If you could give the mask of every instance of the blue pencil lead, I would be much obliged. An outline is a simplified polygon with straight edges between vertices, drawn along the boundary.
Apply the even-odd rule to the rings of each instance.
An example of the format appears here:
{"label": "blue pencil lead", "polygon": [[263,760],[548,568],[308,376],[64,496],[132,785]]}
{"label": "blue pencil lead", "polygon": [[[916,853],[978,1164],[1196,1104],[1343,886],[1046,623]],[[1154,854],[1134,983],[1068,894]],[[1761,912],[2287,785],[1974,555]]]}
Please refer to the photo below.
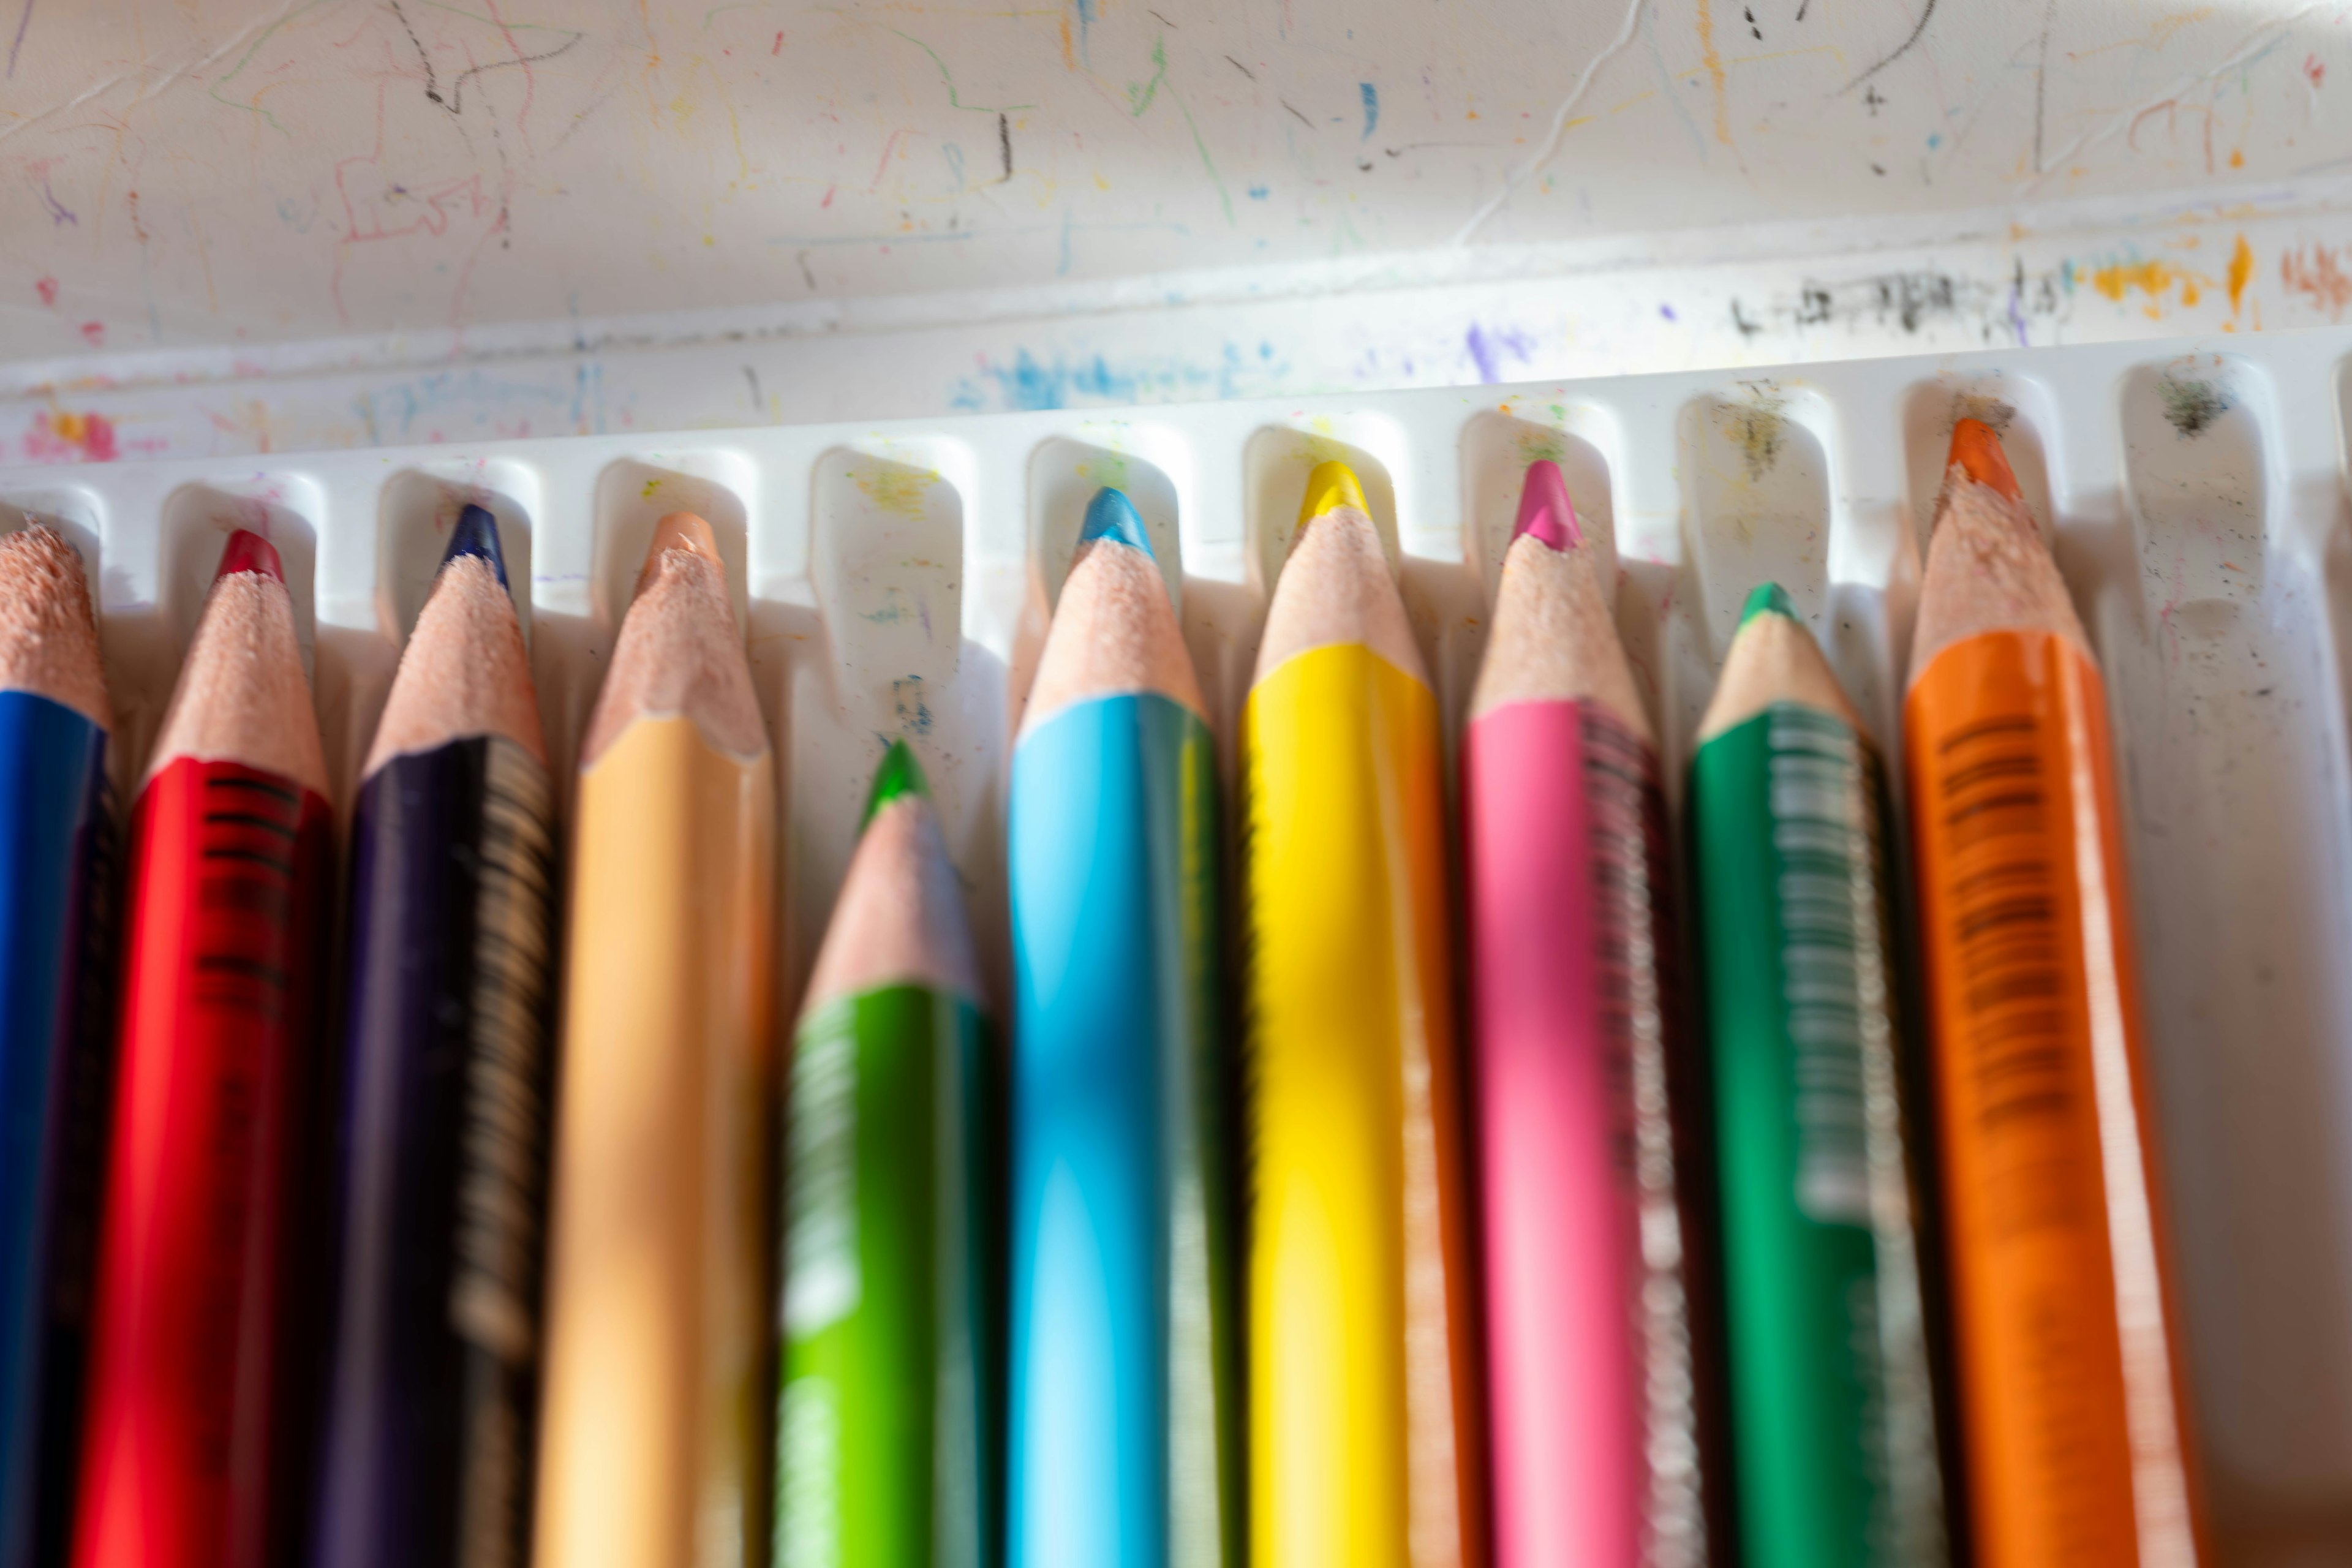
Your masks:
{"label": "blue pencil lead", "polygon": [[442,564],[467,555],[482,557],[490,563],[502,587],[509,587],[499,542],[496,519],[487,508],[469,503],[463,508],[452,531]]}
{"label": "blue pencil lead", "polygon": [[1150,556],[1154,553],[1141,519],[1125,494],[1118,489],[1106,487],[1097,492],[1088,506],[1079,538],[1080,545],[1107,537],[1139,550]]}

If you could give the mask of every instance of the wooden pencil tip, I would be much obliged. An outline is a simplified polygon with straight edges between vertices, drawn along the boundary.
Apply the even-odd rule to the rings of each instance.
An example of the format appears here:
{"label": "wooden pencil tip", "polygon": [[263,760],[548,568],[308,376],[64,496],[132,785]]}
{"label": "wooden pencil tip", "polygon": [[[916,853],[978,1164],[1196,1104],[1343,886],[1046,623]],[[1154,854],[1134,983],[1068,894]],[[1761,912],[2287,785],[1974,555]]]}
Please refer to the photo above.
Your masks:
{"label": "wooden pencil tip", "polygon": [[2021,500],[2021,492],[1998,435],[1987,424],[1973,418],[1961,418],[1954,426],[1947,466],[1958,465],[1975,482],[1991,488],[2011,500]]}
{"label": "wooden pencil tip", "polygon": [[215,574],[215,581],[236,573],[256,573],[283,584],[284,576],[279,554],[268,541],[257,532],[240,529],[229,534]]}
{"label": "wooden pencil tip", "polygon": [[1563,552],[1582,544],[1581,530],[1560,468],[1549,459],[1538,459],[1528,465],[1511,538],[1532,535],[1552,551]]}
{"label": "wooden pencil tip", "polygon": [[928,780],[906,740],[893,739],[878,769],[861,821],[861,830],[886,806],[905,795],[929,799]]}
{"label": "wooden pencil tip", "polygon": [[706,521],[690,512],[680,511],[667,515],[657,521],[647,548],[646,563],[648,570],[667,551],[682,550],[702,556],[716,565],[721,563],[714,533]]}
{"label": "wooden pencil tip", "polygon": [[1347,464],[1334,460],[1318,464],[1309,475],[1298,520],[1300,526],[1344,506],[1369,514],[1369,509],[1359,480]]}

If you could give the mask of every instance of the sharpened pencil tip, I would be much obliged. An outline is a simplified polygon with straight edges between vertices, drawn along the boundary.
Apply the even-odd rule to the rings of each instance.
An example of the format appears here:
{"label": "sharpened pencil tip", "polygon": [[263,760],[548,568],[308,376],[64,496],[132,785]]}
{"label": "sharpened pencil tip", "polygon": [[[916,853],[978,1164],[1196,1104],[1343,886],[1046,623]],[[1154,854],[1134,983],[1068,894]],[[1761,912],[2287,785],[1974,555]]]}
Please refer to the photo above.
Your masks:
{"label": "sharpened pencil tip", "polygon": [[1129,498],[1117,488],[1106,487],[1098,490],[1089,502],[1079,538],[1080,545],[1107,538],[1139,550],[1149,557],[1154,553],[1142,521]]}
{"label": "sharpened pencil tip", "polygon": [[1369,514],[1369,509],[1360,484],[1349,465],[1334,460],[1318,463],[1308,477],[1298,521],[1301,525],[1344,506]]}
{"label": "sharpened pencil tip", "polygon": [[719,557],[715,537],[709,523],[696,514],[682,511],[666,515],[656,522],[646,552],[649,563],[669,549],[683,549],[717,563]]}
{"label": "sharpened pencil tip", "polygon": [[1961,418],[1955,423],[1947,467],[1958,464],[1973,481],[1994,489],[2011,500],[2021,500],[2021,491],[1997,433],[1987,424],[1972,418]]}
{"label": "sharpened pencil tip", "polygon": [[876,776],[861,822],[861,830],[885,806],[904,795],[912,795],[920,798],[929,798],[928,780],[906,740],[895,738],[889,744]]}
{"label": "sharpened pencil tip", "polygon": [[1793,621],[1799,618],[1790,596],[1778,583],[1767,581],[1753,588],[1745,602],[1738,624],[1743,626],[1758,616],[1766,614],[1775,614]]}
{"label": "sharpened pencil tip", "polygon": [[1531,535],[1557,552],[1582,545],[1582,531],[1559,465],[1549,459],[1538,459],[1528,465],[1511,538]]}
{"label": "sharpened pencil tip", "polygon": [[240,529],[230,533],[223,552],[215,580],[237,573],[257,573],[283,584],[284,574],[278,552],[268,541],[257,532]]}
{"label": "sharpened pencil tip", "polygon": [[482,558],[490,564],[502,588],[509,586],[494,515],[486,508],[470,503],[463,508],[452,530],[442,562],[443,565],[466,555]]}

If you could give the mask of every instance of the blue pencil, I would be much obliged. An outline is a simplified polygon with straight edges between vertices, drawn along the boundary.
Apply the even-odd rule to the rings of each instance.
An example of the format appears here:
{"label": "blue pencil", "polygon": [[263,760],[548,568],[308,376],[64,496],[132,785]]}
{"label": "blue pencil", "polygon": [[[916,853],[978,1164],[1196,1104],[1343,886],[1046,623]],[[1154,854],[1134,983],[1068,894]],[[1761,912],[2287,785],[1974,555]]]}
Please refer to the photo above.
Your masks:
{"label": "blue pencil", "polygon": [[79,556],[57,532],[35,524],[0,538],[0,1568],[58,1560],[70,1522],[97,1169],[97,1144],[104,1088],[107,879],[114,834],[105,760],[110,722],[92,612]]}
{"label": "blue pencil", "polygon": [[1009,864],[1016,972],[1016,1034],[1013,1056],[1008,1560],[1014,1568],[1137,1568],[1236,1560],[1238,1425],[1224,1065],[1217,1055],[1215,756],[1200,691],[1142,523],[1123,493],[1108,489],[1094,497],[1041,660],[1012,766]]}
{"label": "blue pencil", "polygon": [[526,1560],[547,1134],[547,1030],[553,926],[552,802],[533,688],[490,513],[469,505],[458,520],[432,594],[406,648],[362,777],[352,825],[352,909],[337,1189],[340,1253],[312,1563],[340,1568],[520,1563]]}

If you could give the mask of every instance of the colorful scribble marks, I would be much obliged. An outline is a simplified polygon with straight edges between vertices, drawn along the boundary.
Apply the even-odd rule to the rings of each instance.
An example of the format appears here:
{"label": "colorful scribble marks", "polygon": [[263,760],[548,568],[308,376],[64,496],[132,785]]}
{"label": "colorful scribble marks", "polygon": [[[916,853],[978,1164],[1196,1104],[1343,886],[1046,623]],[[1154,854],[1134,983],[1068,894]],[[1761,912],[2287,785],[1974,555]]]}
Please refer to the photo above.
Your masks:
{"label": "colorful scribble marks", "polygon": [[82,414],[62,411],[36,412],[24,442],[26,459],[37,463],[109,462],[119,457],[116,427],[109,418],[97,413]]}
{"label": "colorful scribble marks", "polygon": [[2341,321],[2347,305],[2352,303],[2352,273],[2347,272],[2343,251],[2315,243],[2288,249],[2281,256],[2281,281],[2289,290],[2305,296],[2315,309],[2326,312],[2330,321]]}

